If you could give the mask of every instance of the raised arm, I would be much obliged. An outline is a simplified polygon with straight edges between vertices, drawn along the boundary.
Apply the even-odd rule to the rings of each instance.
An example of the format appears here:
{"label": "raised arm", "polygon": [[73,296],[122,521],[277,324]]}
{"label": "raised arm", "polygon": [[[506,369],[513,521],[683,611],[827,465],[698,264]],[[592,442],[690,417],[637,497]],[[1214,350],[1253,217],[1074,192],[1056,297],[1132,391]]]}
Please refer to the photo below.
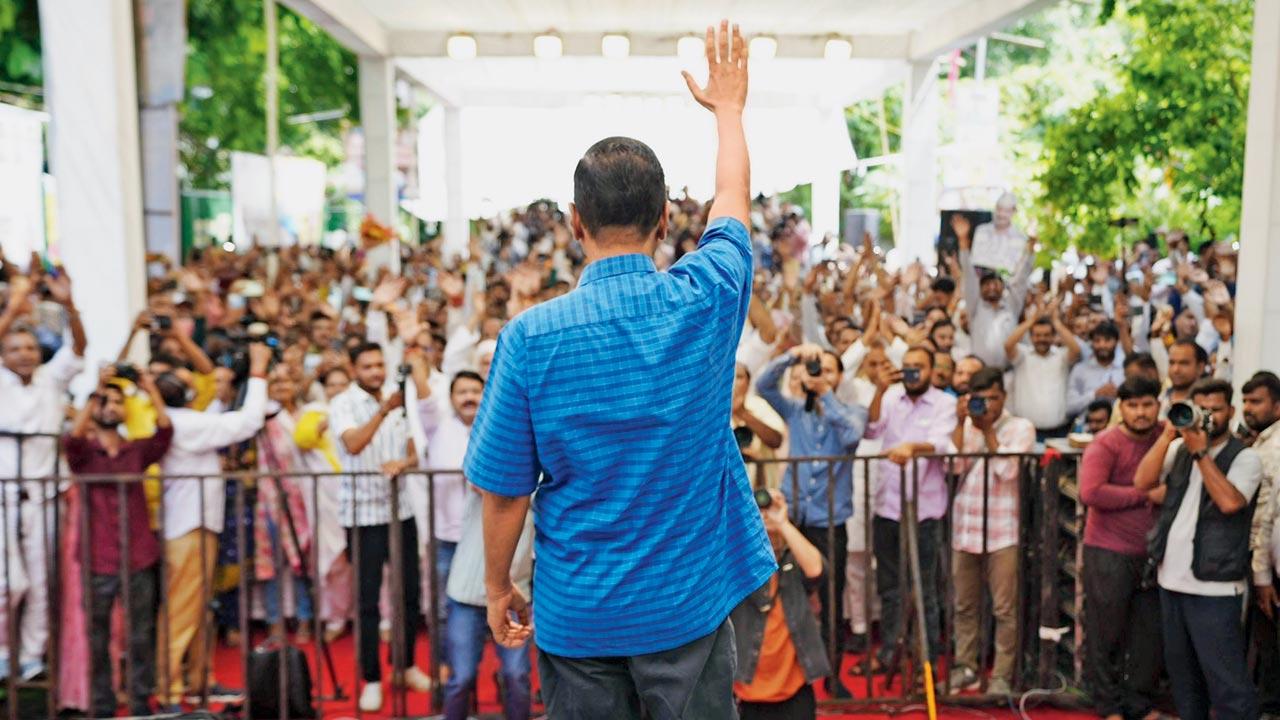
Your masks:
{"label": "raised arm", "polygon": [[1060,309],[1059,305],[1055,304],[1053,310],[1051,318],[1058,335],[1067,351],[1068,355],[1068,364],[1073,365],[1080,359],[1082,352],[1078,339],[1072,331],[1066,324],[1062,322]]}
{"label": "raised arm", "polygon": [[736,24],[732,26],[732,37],[728,20],[722,20],[718,32],[710,25],[706,32],[706,53],[709,69],[706,88],[700,88],[688,72],[682,73],[692,95],[702,106],[713,112],[716,119],[718,142],[715,197],[709,212],[708,222],[720,217],[737,218],[745,227],[750,227],[750,172],[748,152],[742,121],[748,86],[748,47]]}

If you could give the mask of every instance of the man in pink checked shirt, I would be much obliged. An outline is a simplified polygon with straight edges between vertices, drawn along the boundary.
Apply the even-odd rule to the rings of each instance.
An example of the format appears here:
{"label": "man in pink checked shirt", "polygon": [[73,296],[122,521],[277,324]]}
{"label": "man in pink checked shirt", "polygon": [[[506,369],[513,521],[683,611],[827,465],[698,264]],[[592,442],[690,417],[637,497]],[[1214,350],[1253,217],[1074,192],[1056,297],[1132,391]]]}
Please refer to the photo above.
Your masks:
{"label": "man in pink checked shirt", "polygon": [[948,494],[942,460],[919,457],[949,451],[956,422],[955,399],[932,385],[934,353],[926,347],[913,347],[904,355],[901,371],[889,366],[875,379],[877,390],[869,409],[869,423],[864,438],[882,440],[887,457],[880,463],[874,510],[873,549],[877,564],[876,581],[881,603],[881,633],[883,641],[872,669],[888,667],[902,632],[899,533],[904,511],[901,482],[905,477],[907,497],[917,497],[918,546],[930,657],[936,659],[940,631],[937,589],[938,554],[942,544],[942,519],[947,512]]}
{"label": "man in pink checked shirt", "polygon": [[[952,573],[955,590],[955,621],[956,655],[950,685],[952,693],[976,687],[982,668],[978,665],[979,621],[984,580],[990,589],[995,623],[995,654],[988,694],[1009,696],[1017,648],[1018,551],[1020,458],[1008,457],[994,460],[964,459],[954,469],[961,475],[952,512]],[[963,454],[1032,452],[1036,441],[1036,428],[1030,420],[1013,416],[1005,410],[1006,394],[1001,370],[986,367],[972,376],[969,393],[957,399],[956,409],[957,426],[953,434],[953,445]]]}

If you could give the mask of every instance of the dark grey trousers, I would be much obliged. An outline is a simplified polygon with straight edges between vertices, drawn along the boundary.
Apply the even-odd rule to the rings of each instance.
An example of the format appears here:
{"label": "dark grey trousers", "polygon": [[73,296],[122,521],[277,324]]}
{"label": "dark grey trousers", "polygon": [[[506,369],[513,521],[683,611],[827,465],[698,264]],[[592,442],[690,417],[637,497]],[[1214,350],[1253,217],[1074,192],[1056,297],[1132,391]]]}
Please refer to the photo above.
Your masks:
{"label": "dark grey trousers", "polygon": [[639,656],[583,659],[558,657],[539,650],[538,661],[542,697],[549,720],[734,720],[738,717],[732,689],[736,666],[736,647],[732,623],[727,619],[712,634],[671,650]]}
{"label": "dark grey trousers", "polygon": [[[153,566],[130,574],[128,579],[129,609],[127,642],[132,656],[127,678],[130,712],[135,715],[150,715],[148,700],[155,687],[156,612],[157,567]],[[91,614],[88,631],[90,651],[92,655],[91,700],[94,717],[111,717],[116,714],[117,704],[112,682],[112,672],[109,649],[111,627],[110,616],[112,608],[117,599],[123,604],[123,593],[119,575],[94,575],[90,579],[90,594]]]}

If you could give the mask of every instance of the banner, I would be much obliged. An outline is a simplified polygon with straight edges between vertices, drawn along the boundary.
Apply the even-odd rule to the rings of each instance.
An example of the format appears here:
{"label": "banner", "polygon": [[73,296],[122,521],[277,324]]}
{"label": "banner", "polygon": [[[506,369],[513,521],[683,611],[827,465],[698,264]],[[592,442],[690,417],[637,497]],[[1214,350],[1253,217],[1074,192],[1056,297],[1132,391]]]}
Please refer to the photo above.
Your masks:
{"label": "banner", "polygon": [[[316,160],[296,157],[276,157],[275,165],[276,207],[279,226],[279,243],[283,245],[320,243],[324,229],[326,170],[324,164]],[[269,246],[275,243],[272,232],[269,165],[267,156],[233,151],[231,159],[233,232],[233,240],[238,247],[247,247],[257,244]]]}
{"label": "banner", "polygon": [[45,209],[43,191],[43,125],[47,115],[0,103],[0,199],[0,247],[7,258],[25,268],[32,252],[43,252],[45,248]]}

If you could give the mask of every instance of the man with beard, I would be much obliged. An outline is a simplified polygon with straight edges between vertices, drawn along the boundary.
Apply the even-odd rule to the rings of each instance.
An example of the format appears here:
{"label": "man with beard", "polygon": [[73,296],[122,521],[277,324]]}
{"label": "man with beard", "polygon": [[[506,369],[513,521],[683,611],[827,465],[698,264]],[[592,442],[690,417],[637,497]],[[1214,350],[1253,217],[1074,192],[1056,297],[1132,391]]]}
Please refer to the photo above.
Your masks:
{"label": "man with beard", "polygon": [[[1066,405],[1067,383],[1071,368],[1080,357],[1080,347],[1075,337],[1061,320],[1060,313],[1056,306],[1052,309],[1038,305],[1029,313],[1027,318],[1005,341],[1005,351],[1014,368],[1013,383],[1012,411],[1015,416],[1030,419],[1037,429],[1037,440],[1066,437],[1070,427]],[[1020,345],[1021,339],[1029,333],[1033,352],[1027,352]],[[1063,346],[1056,346],[1055,341],[1061,337]]]}
{"label": "man with beard", "polygon": [[969,389],[970,380],[974,374],[987,366],[978,356],[970,355],[959,360],[956,364],[953,374],[951,384],[952,394],[956,396],[967,394]]}
{"label": "man with beard", "polygon": [[[92,659],[91,708],[94,717],[113,717],[118,706],[112,684],[112,666],[108,660],[112,609],[118,596],[128,612],[129,643],[132,655],[127,681],[130,715],[150,715],[149,698],[155,685],[155,603],[158,579],[156,569],[161,547],[149,524],[149,515],[142,483],[125,483],[123,494],[117,483],[93,482],[86,484],[90,530],[84,541],[89,543],[89,592],[91,606],[88,627],[90,655]],[[156,433],[149,438],[126,441],[118,431],[124,417],[124,391],[114,382],[114,368],[109,366],[101,372],[98,387],[77,416],[71,432],[62,442],[70,470],[77,475],[139,474],[162,459],[169,448],[174,433],[161,395],[149,373],[141,372],[137,385],[149,395],[156,412]],[[124,498],[129,552],[127,589],[122,588],[120,566],[122,561],[120,499]]]}
{"label": "man with beard", "polygon": [[1262,459],[1263,477],[1251,531],[1252,570],[1256,599],[1252,623],[1258,658],[1256,678],[1260,693],[1261,712],[1274,714],[1280,710],[1280,633],[1277,627],[1276,609],[1280,604],[1277,594],[1277,570],[1280,566],[1280,517],[1277,513],[1277,493],[1280,485],[1280,413],[1280,379],[1274,373],[1263,371],[1255,374],[1242,388],[1243,418],[1250,432],[1255,434],[1251,447]]}
{"label": "man with beard", "polygon": [[1134,487],[1134,474],[1142,458],[1158,440],[1164,424],[1158,420],[1160,384],[1150,379],[1130,378],[1118,389],[1121,424],[1098,434],[1083,455],[1078,486],[1081,500],[1088,508],[1083,551],[1087,683],[1098,714],[1110,720],[1132,720],[1155,717],[1154,702],[1160,670],[1159,600],[1155,589],[1143,589],[1147,534],[1155,522],[1157,497]]}
{"label": "man with beard", "polygon": [[1069,375],[1067,397],[1067,418],[1074,418],[1084,411],[1093,399],[1113,399],[1117,397],[1117,388],[1124,380],[1123,357],[1118,356],[1119,331],[1111,321],[1104,321],[1096,326],[1089,335],[1092,357],[1076,364]]}
{"label": "man with beard", "polygon": [[[329,415],[330,429],[336,439],[341,467],[352,475],[343,477],[340,488],[340,520],[348,532],[348,556],[357,570],[360,645],[358,655],[364,687],[357,703],[362,712],[377,712],[382,707],[381,666],[378,657],[379,596],[383,578],[383,566],[389,561],[392,527],[397,524],[401,539],[401,571],[404,608],[404,685],[417,692],[428,692],[432,687],[430,679],[414,663],[421,591],[417,535],[412,506],[406,493],[407,482],[402,479],[398,488],[398,524],[392,519],[391,480],[417,465],[415,448],[408,432],[401,391],[388,384],[383,351],[379,344],[365,343],[349,352],[356,382],[331,402]],[[418,388],[419,392],[426,395],[428,388]]]}
{"label": "man with beard", "polygon": [[908,487],[908,494],[916,499],[919,523],[918,548],[925,607],[930,659],[936,658],[939,634],[938,619],[937,573],[942,542],[942,521],[948,509],[948,492],[942,460],[917,458],[949,450],[956,423],[956,400],[932,385],[933,353],[925,347],[913,347],[904,357],[901,371],[887,365],[875,379],[877,389],[869,410],[868,439],[882,438],[887,458],[878,462],[878,482],[876,487],[873,534],[873,550],[877,565],[876,582],[882,606],[882,643],[876,661],[881,668],[889,666],[902,633],[903,599],[900,590],[900,565],[899,534],[906,507],[902,491],[904,480]]}
{"label": "man with beard", "polygon": [[1224,380],[1202,380],[1191,388],[1191,398],[1205,422],[1196,417],[1179,429],[1171,421],[1135,471],[1135,487],[1141,490],[1166,489],[1160,516],[1147,548],[1158,567],[1165,662],[1180,718],[1258,718],[1258,700],[1247,671],[1246,646],[1241,617],[1250,577],[1249,537],[1255,497],[1263,476],[1261,457],[1230,433],[1232,386]]}
{"label": "man with beard", "polygon": [[1161,413],[1163,417],[1173,403],[1190,401],[1191,387],[1204,376],[1209,357],[1205,349],[1189,338],[1183,338],[1174,342],[1168,349],[1168,387],[1161,398]]}

